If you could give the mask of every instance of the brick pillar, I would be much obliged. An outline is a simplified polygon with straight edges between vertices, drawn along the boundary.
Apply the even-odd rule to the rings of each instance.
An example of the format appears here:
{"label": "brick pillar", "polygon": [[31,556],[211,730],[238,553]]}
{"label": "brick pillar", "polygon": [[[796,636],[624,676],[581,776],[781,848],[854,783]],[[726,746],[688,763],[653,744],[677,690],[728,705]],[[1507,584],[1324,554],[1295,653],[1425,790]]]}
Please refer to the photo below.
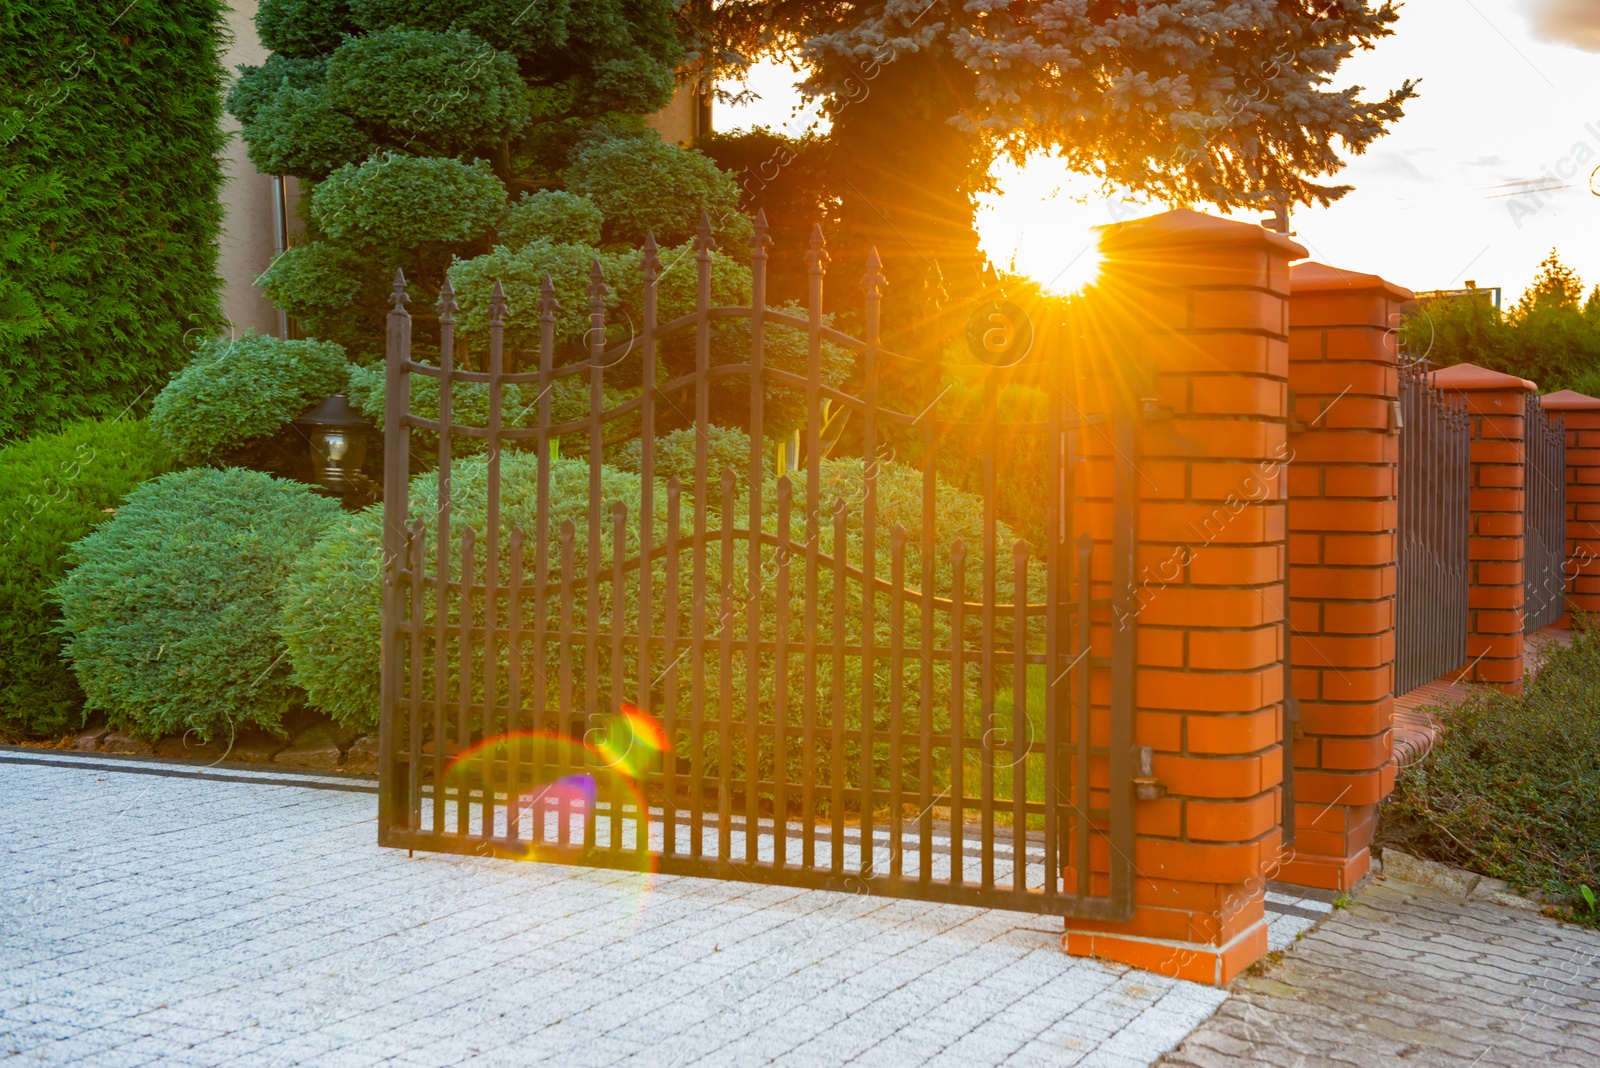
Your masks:
{"label": "brick pillar", "polygon": [[[1558,413],[1564,417],[1566,440],[1566,573],[1568,577],[1568,610],[1600,615],[1600,400],[1567,389],[1544,396],[1540,401],[1547,412]],[[1571,626],[1570,615],[1559,624]]]}
{"label": "brick pillar", "polygon": [[[1137,391],[1150,398],[1137,430],[1137,571],[1133,619],[1137,640],[1135,745],[1152,746],[1154,774],[1166,796],[1135,802],[1134,918],[1120,924],[1068,919],[1067,949],[1201,982],[1224,984],[1267,952],[1262,879],[1274,874],[1281,846],[1283,592],[1289,265],[1306,251],[1288,238],[1254,226],[1180,210],[1103,230],[1104,268],[1088,314],[1090,337],[1115,338],[1104,345],[1119,388],[1146,378]],[[1109,449],[1095,434],[1084,434],[1088,483],[1106,485]]]}
{"label": "brick pillar", "polygon": [[1399,380],[1391,332],[1412,293],[1381,278],[1307,262],[1291,269],[1289,389],[1291,398],[1288,524],[1291,665],[1299,715],[1294,734],[1295,786],[1293,859],[1284,864],[1280,879],[1302,885],[1342,891],[1354,885],[1368,870],[1378,805],[1393,785],[1392,743],[1398,439],[1394,422]]}
{"label": "brick pillar", "polygon": [[1524,670],[1525,453],[1524,418],[1525,394],[1536,391],[1534,382],[1466,363],[1441,369],[1429,377],[1438,388],[1465,393],[1471,422],[1471,516],[1468,651],[1471,680],[1519,693]]}

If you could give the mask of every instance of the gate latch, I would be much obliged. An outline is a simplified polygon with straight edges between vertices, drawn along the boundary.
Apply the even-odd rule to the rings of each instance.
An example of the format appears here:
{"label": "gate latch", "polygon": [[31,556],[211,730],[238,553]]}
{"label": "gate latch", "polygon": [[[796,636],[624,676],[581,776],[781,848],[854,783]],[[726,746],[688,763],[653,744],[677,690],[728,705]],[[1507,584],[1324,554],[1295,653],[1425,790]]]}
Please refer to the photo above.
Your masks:
{"label": "gate latch", "polygon": [[1153,764],[1153,746],[1134,746],[1133,753],[1135,766],[1133,780],[1136,797],[1141,800],[1156,800],[1166,795],[1166,788],[1154,777]]}

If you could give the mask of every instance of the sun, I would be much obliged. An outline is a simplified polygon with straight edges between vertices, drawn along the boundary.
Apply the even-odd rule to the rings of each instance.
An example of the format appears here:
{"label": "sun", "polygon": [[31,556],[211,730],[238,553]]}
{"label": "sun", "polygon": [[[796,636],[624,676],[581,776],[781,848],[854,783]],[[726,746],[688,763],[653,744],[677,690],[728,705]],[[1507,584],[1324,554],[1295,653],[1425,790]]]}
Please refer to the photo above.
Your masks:
{"label": "sun", "polygon": [[1020,167],[1006,160],[997,164],[994,175],[998,191],[980,196],[977,220],[980,246],[994,264],[1030,278],[1048,293],[1070,295],[1095,282],[1101,266],[1100,226],[1151,213],[1154,209],[1105,196],[1095,180],[1070,173],[1058,159],[1036,155]]}

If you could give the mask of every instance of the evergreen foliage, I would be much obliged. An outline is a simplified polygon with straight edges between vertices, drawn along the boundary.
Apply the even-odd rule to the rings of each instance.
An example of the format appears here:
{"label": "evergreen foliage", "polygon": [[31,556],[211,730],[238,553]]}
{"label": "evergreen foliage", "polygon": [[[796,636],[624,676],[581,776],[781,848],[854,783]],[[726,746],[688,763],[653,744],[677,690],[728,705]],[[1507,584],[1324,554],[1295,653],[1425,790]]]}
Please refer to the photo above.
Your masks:
{"label": "evergreen foliage", "polygon": [[559,190],[543,190],[530,196],[526,195],[509,208],[499,228],[499,240],[514,252],[539,239],[555,244],[597,246],[601,243],[604,218],[598,206],[585,196]]}
{"label": "evergreen foliage", "polygon": [[212,339],[202,344],[193,361],[170,382],[156,398],[150,420],[151,427],[180,462],[193,465],[210,461],[253,440],[271,435],[329,395],[345,390],[350,370],[343,350],[336,344],[312,341],[289,341],[248,332],[239,339]]}
{"label": "evergreen foliage", "polygon": [[1436,367],[1468,362],[1531,380],[1545,393],[1569,388],[1600,397],[1600,286],[1584,301],[1582,279],[1551,250],[1523,297],[1505,313],[1494,307],[1486,293],[1424,301],[1405,318],[1399,338],[1407,358],[1426,358]]}
{"label": "evergreen foliage", "polygon": [[282,716],[300,700],[276,626],[288,573],[340,513],[337,503],[300,484],[241,469],[197,468],[165,475],[137,488],[113,518],[71,548],[76,565],[51,594],[61,609],[66,652],[92,710],[104,710],[112,727],[151,737],[195,729],[203,739],[223,735],[246,724],[279,731]]}
{"label": "evergreen foliage", "polygon": [[61,653],[60,613],[45,595],[67,570],[67,548],[110,517],[137,484],[165,472],[172,462],[161,442],[141,420],[126,418],[119,421],[83,420],[0,448],[0,731],[51,736],[82,725],[83,692]]}
{"label": "evergreen foliage", "polygon": [[28,434],[88,415],[118,416],[185,362],[185,335],[214,333],[221,326],[215,245],[221,220],[221,34],[223,6],[218,0],[187,0],[129,5],[123,0],[25,0],[0,9],[0,83],[7,87],[0,115],[0,420],[0,440]]}

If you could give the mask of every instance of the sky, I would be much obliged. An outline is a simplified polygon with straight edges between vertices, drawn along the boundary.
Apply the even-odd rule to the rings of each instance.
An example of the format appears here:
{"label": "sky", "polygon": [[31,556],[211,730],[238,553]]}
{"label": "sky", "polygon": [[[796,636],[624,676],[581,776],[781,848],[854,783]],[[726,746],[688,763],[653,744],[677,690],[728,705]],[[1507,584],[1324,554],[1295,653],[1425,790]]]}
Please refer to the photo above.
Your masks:
{"label": "sky", "polygon": [[[1291,226],[1313,259],[1342,268],[1376,274],[1415,290],[1501,286],[1508,304],[1519,296],[1553,246],[1591,287],[1600,282],[1600,174],[1591,175],[1600,165],[1600,0],[1405,0],[1395,35],[1343,65],[1337,84],[1367,86],[1369,100],[1409,78],[1420,80],[1420,97],[1408,103],[1405,116],[1334,179],[1356,188],[1329,208],[1298,208]],[[983,248],[995,263],[1057,286],[1079,277],[1094,226],[1152,213],[1164,207],[1111,197],[1051,159],[1040,157],[1019,168],[1002,162],[995,170],[1000,190],[980,201],[978,224]],[[774,63],[753,70],[748,86],[761,98],[743,106],[719,105],[714,124],[722,131],[762,124],[797,134],[815,120],[791,86],[798,76]]]}

